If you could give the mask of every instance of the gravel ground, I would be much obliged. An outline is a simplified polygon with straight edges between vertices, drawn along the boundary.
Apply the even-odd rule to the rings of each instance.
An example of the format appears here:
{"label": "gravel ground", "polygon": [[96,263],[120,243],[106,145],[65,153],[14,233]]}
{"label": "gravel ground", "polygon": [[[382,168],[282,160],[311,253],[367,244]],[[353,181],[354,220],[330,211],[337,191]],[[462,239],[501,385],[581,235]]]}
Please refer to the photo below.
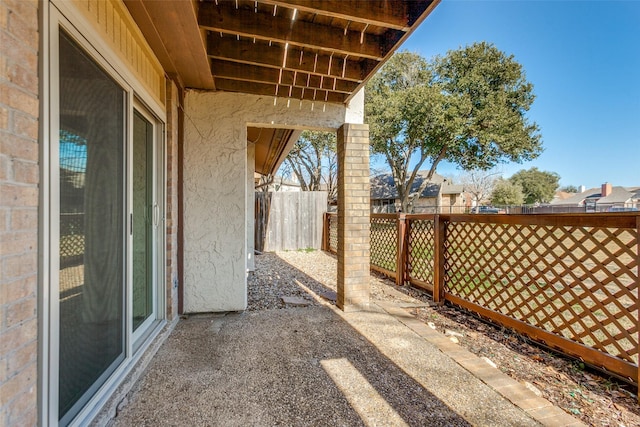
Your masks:
{"label": "gravel ground", "polygon": [[[276,253],[266,253],[256,256],[256,273],[251,274],[248,281],[248,311],[285,308],[287,306],[281,301],[281,296],[293,296],[307,299],[310,305],[319,305],[304,288],[296,284],[296,280],[317,294],[330,291],[336,291],[336,257],[320,251],[284,251]],[[387,279],[371,275],[371,299],[397,302],[420,303],[420,301],[411,296],[400,293],[390,286],[391,282]]]}
{"label": "gravel ground", "polygon": [[[391,280],[371,274],[371,296],[373,300],[427,304],[412,311],[417,317],[443,333],[454,331],[456,342],[478,356],[489,358],[503,372],[541,394],[546,399],[590,425],[623,427],[640,426],[640,408],[637,403],[636,390],[627,384],[621,383],[610,377],[590,370],[582,364],[536,346],[524,337],[503,328],[486,323],[473,314],[448,306],[434,306],[429,295],[411,287],[397,287]],[[310,305],[319,305],[297,281],[317,294],[336,290],[336,261],[334,256],[320,251],[286,251],[275,254],[267,253],[256,257],[257,271],[249,280],[249,311],[286,308],[281,296],[294,296],[307,299]]]}

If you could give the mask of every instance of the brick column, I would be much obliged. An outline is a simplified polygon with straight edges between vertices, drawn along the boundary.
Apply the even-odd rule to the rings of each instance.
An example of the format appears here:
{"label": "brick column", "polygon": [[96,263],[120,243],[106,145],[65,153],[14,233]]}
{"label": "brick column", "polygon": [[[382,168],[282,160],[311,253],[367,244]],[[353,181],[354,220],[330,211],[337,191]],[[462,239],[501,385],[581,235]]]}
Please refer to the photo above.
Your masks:
{"label": "brick column", "polygon": [[368,125],[358,124],[344,124],[337,132],[338,152],[338,244],[337,251],[338,263],[337,286],[337,306],[345,311],[355,311],[364,309],[369,305],[370,285],[370,209],[369,132]]}

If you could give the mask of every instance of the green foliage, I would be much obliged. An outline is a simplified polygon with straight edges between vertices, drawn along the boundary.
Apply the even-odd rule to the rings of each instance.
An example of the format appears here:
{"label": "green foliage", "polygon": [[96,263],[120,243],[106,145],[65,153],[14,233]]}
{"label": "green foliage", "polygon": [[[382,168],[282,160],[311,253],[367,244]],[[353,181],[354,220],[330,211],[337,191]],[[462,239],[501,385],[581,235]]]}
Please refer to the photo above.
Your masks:
{"label": "green foliage", "polygon": [[534,167],[527,170],[521,170],[508,179],[513,183],[520,185],[524,195],[524,202],[527,204],[542,203],[547,203],[552,200],[559,185],[560,176],[554,172],[541,171]]}
{"label": "green foliage", "polygon": [[499,179],[495,184],[491,197],[492,204],[495,205],[505,206],[522,205],[524,201],[523,191],[521,186],[508,180]]}
{"label": "green foliage", "polygon": [[579,188],[573,185],[567,185],[562,187],[558,190],[568,193],[579,193]]}
{"label": "green foliage", "polygon": [[[409,199],[409,191],[418,171],[426,161],[430,163],[429,179],[434,174],[439,161],[446,160],[466,169],[489,169],[502,162],[530,160],[538,156],[542,149],[538,126],[528,121],[525,115],[534,100],[531,84],[526,81],[521,65],[492,45],[482,42],[450,52],[429,62],[415,53],[403,52],[395,54],[368,83],[365,93],[365,117],[370,126],[371,152],[384,156],[391,169],[405,212]],[[414,154],[420,156],[414,168],[409,172],[409,165]]]}

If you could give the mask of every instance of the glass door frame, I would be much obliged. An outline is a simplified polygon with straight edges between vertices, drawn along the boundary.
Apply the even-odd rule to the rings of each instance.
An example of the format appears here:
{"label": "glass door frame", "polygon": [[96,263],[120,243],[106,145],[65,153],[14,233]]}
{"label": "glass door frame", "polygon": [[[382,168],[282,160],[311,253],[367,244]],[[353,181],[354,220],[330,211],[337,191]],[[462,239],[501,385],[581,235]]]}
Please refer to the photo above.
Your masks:
{"label": "glass door frame", "polygon": [[[39,218],[39,280],[38,327],[39,331],[38,350],[38,407],[40,423],[44,425],[58,425],[60,317],[59,303],[60,273],[60,171],[59,50],[59,38],[62,31],[80,47],[88,57],[125,91],[124,136],[124,208],[122,212],[125,232],[123,247],[124,324],[124,360],[108,372],[108,378],[100,384],[68,425],[84,425],[96,416],[108,398],[122,382],[166,324],[165,236],[166,188],[166,145],[164,128],[165,112],[162,105],[158,104],[115,53],[108,49],[72,4],[56,0],[44,1],[39,7],[41,27],[40,54],[40,134],[41,182]],[[134,336],[132,328],[132,233],[130,220],[132,212],[132,124],[134,108],[153,119],[156,154],[154,158],[156,198],[159,210],[155,247],[154,313],[147,324],[138,328],[141,332]]]}
{"label": "glass door frame", "polygon": [[[138,97],[134,97],[133,106],[130,110],[130,117],[129,138],[127,150],[129,162],[127,175],[129,232],[128,236],[131,252],[127,259],[128,281],[129,285],[127,307],[128,305],[127,328],[128,332],[132,339],[132,352],[135,352],[153,329],[153,325],[162,319],[159,308],[164,307],[165,271],[165,231],[166,193],[165,189],[166,163],[164,137],[164,125],[142,102]],[[153,126],[152,155],[150,159],[152,175],[153,223],[151,241],[151,256],[152,296],[152,313],[134,332],[133,323],[133,206],[133,168],[137,166],[132,164],[134,139],[133,131],[134,115],[137,112]]]}

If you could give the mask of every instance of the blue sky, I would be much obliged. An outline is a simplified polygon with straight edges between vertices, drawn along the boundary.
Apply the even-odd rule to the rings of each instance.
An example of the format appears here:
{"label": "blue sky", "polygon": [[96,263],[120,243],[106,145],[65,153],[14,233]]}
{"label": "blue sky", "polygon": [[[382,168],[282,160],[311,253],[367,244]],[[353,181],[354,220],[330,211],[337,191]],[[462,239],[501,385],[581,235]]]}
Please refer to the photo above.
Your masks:
{"label": "blue sky", "polygon": [[[528,117],[540,125],[545,151],[536,160],[522,164],[510,163],[499,167],[507,178],[520,169],[534,167],[561,175],[561,185],[584,185],[588,188],[600,186],[604,182],[625,186],[640,186],[640,1],[571,1],[567,0],[541,1],[512,0],[484,1],[443,0],[432,13],[405,43],[401,49],[417,52],[426,58],[479,41],[491,42],[522,64],[528,80],[533,84],[536,98]],[[445,175],[461,174],[454,166],[445,164],[438,167],[438,173]],[[382,161],[372,159],[372,167],[383,167]]]}

